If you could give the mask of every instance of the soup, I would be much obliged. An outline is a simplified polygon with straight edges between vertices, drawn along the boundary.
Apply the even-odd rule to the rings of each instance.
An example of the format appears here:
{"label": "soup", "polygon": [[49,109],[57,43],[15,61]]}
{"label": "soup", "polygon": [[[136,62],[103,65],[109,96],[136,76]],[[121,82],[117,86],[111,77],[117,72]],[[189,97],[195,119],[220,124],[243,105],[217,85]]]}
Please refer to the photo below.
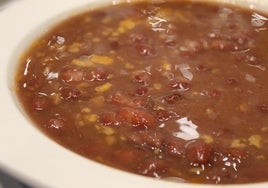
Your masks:
{"label": "soup", "polygon": [[113,167],[141,175],[185,182],[212,184],[231,184],[267,181],[268,173],[268,125],[268,95],[267,72],[268,47],[267,16],[258,12],[224,4],[201,2],[175,1],[146,1],[120,4],[82,13],[66,20],[53,28],[33,43],[29,49],[22,55],[16,77],[16,92],[25,110],[36,126],[50,137],[65,147],[88,158]]}

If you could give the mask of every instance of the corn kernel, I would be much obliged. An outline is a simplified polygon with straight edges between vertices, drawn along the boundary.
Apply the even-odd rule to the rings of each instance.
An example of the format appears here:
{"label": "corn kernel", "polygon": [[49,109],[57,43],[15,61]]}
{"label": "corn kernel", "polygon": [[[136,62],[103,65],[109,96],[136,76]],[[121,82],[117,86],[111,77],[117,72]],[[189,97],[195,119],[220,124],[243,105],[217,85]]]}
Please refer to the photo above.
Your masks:
{"label": "corn kernel", "polygon": [[79,43],[74,42],[71,46],[70,45],[68,51],[72,53],[76,53],[80,51],[80,48],[83,46],[81,45],[83,44]]}
{"label": "corn kernel", "polygon": [[95,64],[97,64],[108,65],[113,63],[113,59],[107,56],[96,55],[92,55],[90,58],[90,61]]}
{"label": "corn kernel", "polygon": [[85,120],[89,122],[96,122],[98,120],[99,116],[96,114],[92,114],[85,116]]}
{"label": "corn kernel", "polygon": [[168,71],[172,70],[172,65],[169,63],[166,63],[162,64],[162,69],[166,71]]}
{"label": "corn kernel", "polygon": [[204,135],[200,137],[204,140],[205,143],[209,144],[214,142],[214,139],[209,135]]}
{"label": "corn kernel", "polygon": [[103,129],[101,131],[102,133],[108,136],[110,136],[116,133],[115,132],[111,127],[103,127]]}
{"label": "corn kernel", "polygon": [[253,135],[248,138],[249,144],[254,146],[258,148],[261,148],[261,136],[259,135]]}
{"label": "corn kernel", "polygon": [[105,140],[108,146],[109,145],[110,146],[116,143],[117,141],[116,137],[114,136],[106,136]]}
{"label": "corn kernel", "polygon": [[162,85],[158,83],[154,83],[156,84],[153,84],[153,88],[157,90],[160,90],[162,87]]}
{"label": "corn kernel", "polygon": [[73,61],[72,59],[72,64],[82,67],[92,67],[94,65],[91,61],[87,60],[74,59]]}
{"label": "corn kernel", "polygon": [[243,142],[241,139],[234,139],[232,143],[231,142],[231,147],[234,148],[242,148],[246,147],[246,144],[244,143]]}
{"label": "corn kernel", "polygon": [[130,63],[126,63],[125,66],[125,68],[130,69],[132,69],[136,67],[134,65]]}
{"label": "corn kernel", "polygon": [[95,91],[101,93],[102,93],[109,90],[112,86],[112,84],[108,82],[109,83],[106,83],[102,85],[95,87]]}

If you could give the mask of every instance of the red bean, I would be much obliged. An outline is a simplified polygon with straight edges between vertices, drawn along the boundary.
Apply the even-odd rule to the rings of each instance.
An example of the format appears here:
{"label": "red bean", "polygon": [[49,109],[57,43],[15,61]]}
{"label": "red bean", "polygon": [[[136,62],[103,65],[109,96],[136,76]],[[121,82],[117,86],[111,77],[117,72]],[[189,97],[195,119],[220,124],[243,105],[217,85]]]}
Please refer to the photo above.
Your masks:
{"label": "red bean", "polygon": [[110,44],[111,48],[114,50],[119,48],[120,46],[119,42],[117,41],[111,41]]}
{"label": "red bean", "polygon": [[174,93],[165,97],[164,98],[165,101],[170,104],[173,104],[178,101],[182,99],[183,98],[180,94],[176,93]]}
{"label": "red bean", "polygon": [[171,88],[178,89],[180,91],[186,91],[190,89],[191,85],[190,83],[179,81],[174,80],[170,83],[171,87]]}
{"label": "red bean", "polygon": [[148,38],[147,40],[147,36],[146,38],[145,36],[141,34],[134,33],[130,35],[130,37],[133,43],[143,43],[147,42]]}
{"label": "red bean", "polygon": [[237,148],[229,148],[227,151],[230,156],[240,159],[246,159],[248,156],[248,154],[245,150]]}
{"label": "red bean", "polygon": [[202,72],[206,72],[211,71],[211,68],[210,67],[206,65],[200,65],[202,64],[196,66],[196,70]]}
{"label": "red bean", "polygon": [[147,146],[153,149],[157,147],[159,148],[162,144],[164,139],[164,135],[162,131],[161,133],[161,130],[157,130],[153,129],[154,130],[147,129],[149,130],[134,132],[131,134],[127,135],[128,139],[132,142],[143,147]]}
{"label": "red bean", "polygon": [[213,49],[225,51],[237,50],[238,48],[237,44],[231,41],[229,41],[225,39],[216,39],[212,41],[211,46]]}
{"label": "red bean", "polygon": [[131,96],[125,93],[121,92],[116,92],[108,97],[107,100],[108,102],[123,106],[125,106],[137,108],[144,108],[150,106],[150,102],[148,98],[138,97]]}
{"label": "red bean", "polygon": [[98,68],[94,68],[96,69],[89,71],[91,72],[86,72],[83,77],[84,80],[89,81],[104,81],[108,79],[109,75],[108,69],[107,71],[105,68],[99,67]]}
{"label": "red bean", "polygon": [[37,96],[33,98],[32,105],[34,110],[38,111],[42,111],[46,109],[47,109],[47,108],[49,105],[49,99],[45,96]]}
{"label": "red bean", "polygon": [[146,87],[139,87],[136,91],[136,95],[139,96],[143,96],[147,94],[148,90],[148,88]]}
{"label": "red bean", "polygon": [[181,51],[186,53],[188,52],[190,54],[194,54],[194,53],[202,51],[204,49],[202,45],[199,41],[190,40],[186,40],[184,43],[184,44],[180,49]]}
{"label": "red bean", "polygon": [[33,91],[41,87],[44,82],[44,79],[36,76],[37,75],[32,74],[30,75],[25,76],[27,77],[25,83],[23,84],[24,88],[28,89],[29,90]]}
{"label": "red bean", "polygon": [[166,162],[162,160],[158,159],[149,159],[145,161],[138,166],[138,173],[140,173],[140,174],[152,177],[160,177],[164,174],[165,174],[168,169],[169,164]]}
{"label": "red bean", "polygon": [[97,69],[93,71],[92,70],[93,77],[94,75],[94,80],[98,81],[102,81],[107,80],[107,79],[109,75],[108,71],[104,69],[99,68]]}
{"label": "red bean", "polygon": [[211,146],[207,145],[209,144],[201,143],[194,143],[190,145],[186,148],[186,156],[187,160],[188,160],[192,163],[202,164],[206,164],[209,163],[212,157],[212,151]]}
{"label": "red bean", "polygon": [[143,71],[139,72],[135,72],[132,76],[133,81],[136,83],[138,83],[142,85],[148,85],[149,82],[151,77],[151,74],[147,72]]}
{"label": "red bean", "polygon": [[220,91],[215,89],[215,90],[208,91],[207,95],[212,98],[219,98],[221,96],[221,92]]}
{"label": "red bean", "polygon": [[229,78],[226,80],[226,84],[231,85],[236,85],[238,82],[239,81],[235,78]]}
{"label": "red bean", "polygon": [[159,110],[156,112],[156,116],[157,116],[159,121],[166,121],[172,117],[172,115],[169,111],[163,110]]}
{"label": "red bean", "polygon": [[117,116],[115,112],[104,112],[106,113],[102,113],[100,118],[100,122],[105,125],[108,126],[110,126],[119,125],[120,123],[118,120]]}
{"label": "red bean", "polygon": [[148,39],[146,36],[139,34],[131,34],[130,37],[131,40],[134,46],[134,47],[139,54],[145,56],[155,56],[156,52],[156,51],[153,46],[154,45],[149,44]]}
{"label": "red bean", "polygon": [[49,128],[55,129],[57,130],[61,130],[65,128],[66,124],[65,120],[61,118],[52,118],[52,120],[51,118],[46,126]]}
{"label": "red bean", "polygon": [[178,139],[175,139],[169,138],[164,145],[164,152],[169,155],[175,157],[177,157],[182,156],[185,152],[185,142],[182,141]]}
{"label": "red bean", "polygon": [[83,80],[83,78],[84,72],[79,68],[72,66],[67,66],[69,67],[65,67],[60,73],[60,77],[63,81],[68,83],[69,82],[78,82]]}
{"label": "red bean", "polygon": [[78,89],[70,87],[65,87],[60,89],[61,98],[65,100],[75,100],[79,98],[81,94],[81,93]]}
{"label": "red bean", "polygon": [[165,43],[168,48],[172,48],[172,49],[177,47],[177,42],[174,40],[166,40]]}
{"label": "red bean", "polygon": [[142,128],[148,128],[156,126],[156,121],[153,115],[148,112],[144,110],[135,109],[131,108],[123,108],[118,111],[118,114],[121,119],[123,123],[126,123],[133,127]]}
{"label": "red bean", "polygon": [[263,113],[268,113],[268,104],[262,104],[258,106],[259,111]]}

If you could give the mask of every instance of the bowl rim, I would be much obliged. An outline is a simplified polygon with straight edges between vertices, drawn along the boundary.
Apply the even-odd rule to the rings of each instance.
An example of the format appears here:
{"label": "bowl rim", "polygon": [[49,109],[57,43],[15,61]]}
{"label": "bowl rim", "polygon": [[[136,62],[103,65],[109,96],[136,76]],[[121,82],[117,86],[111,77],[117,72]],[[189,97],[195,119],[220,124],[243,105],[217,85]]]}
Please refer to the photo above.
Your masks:
{"label": "bowl rim", "polygon": [[[25,118],[25,114],[21,108],[14,92],[14,83],[13,76],[15,72],[19,56],[30,43],[53,25],[58,22],[82,11],[94,8],[103,5],[108,2],[112,4],[117,4],[121,0],[81,0],[77,1],[69,0],[60,0],[56,1],[52,0],[25,0],[13,2],[12,6],[0,12],[0,22],[1,26],[0,45],[1,51],[0,62],[0,89],[1,93],[0,102],[0,122],[3,122],[0,126],[0,168],[10,174],[36,187],[82,187],[90,185],[97,187],[138,187],[151,187],[158,188],[167,187],[174,188],[179,186],[182,188],[193,188],[191,187],[204,188],[214,187],[218,185],[191,184],[181,184],[149,178],[115,169],[87,159],[64,148],[49,138],[35,127],[31,125],[29,118]],[[228,3],[240,2],[249,2],[248,8],[265,10],[259,1],[253,0],[221,0]],[[250,187],[263,188],[268,186],[268,183],[255,183],[253,184],[229,185],[219,185],[219,187],[250,188]],[[268,2],[265,6],[268,7]]]}

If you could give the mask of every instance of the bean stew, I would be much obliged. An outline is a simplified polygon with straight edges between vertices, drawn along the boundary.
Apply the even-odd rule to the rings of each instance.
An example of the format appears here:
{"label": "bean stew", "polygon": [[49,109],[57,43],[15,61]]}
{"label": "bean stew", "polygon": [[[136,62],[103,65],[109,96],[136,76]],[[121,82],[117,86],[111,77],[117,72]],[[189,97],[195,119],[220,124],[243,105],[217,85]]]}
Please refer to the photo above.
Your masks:
{"label": "bean stew", "polygon": [[49,30],[31,45],[29,49],[22,55],[16,75],[16,91],[24,109],[37,127],[50,137],[65,147],[88,158],[113,167],[141,175],[181,182],[212,184],[236,184],[268,181],[268,175],[268,55],[268,16],[262,13],[226,4],[188,1],[142,1],[140,2],[122,3],[85,12],[68,19]]}

